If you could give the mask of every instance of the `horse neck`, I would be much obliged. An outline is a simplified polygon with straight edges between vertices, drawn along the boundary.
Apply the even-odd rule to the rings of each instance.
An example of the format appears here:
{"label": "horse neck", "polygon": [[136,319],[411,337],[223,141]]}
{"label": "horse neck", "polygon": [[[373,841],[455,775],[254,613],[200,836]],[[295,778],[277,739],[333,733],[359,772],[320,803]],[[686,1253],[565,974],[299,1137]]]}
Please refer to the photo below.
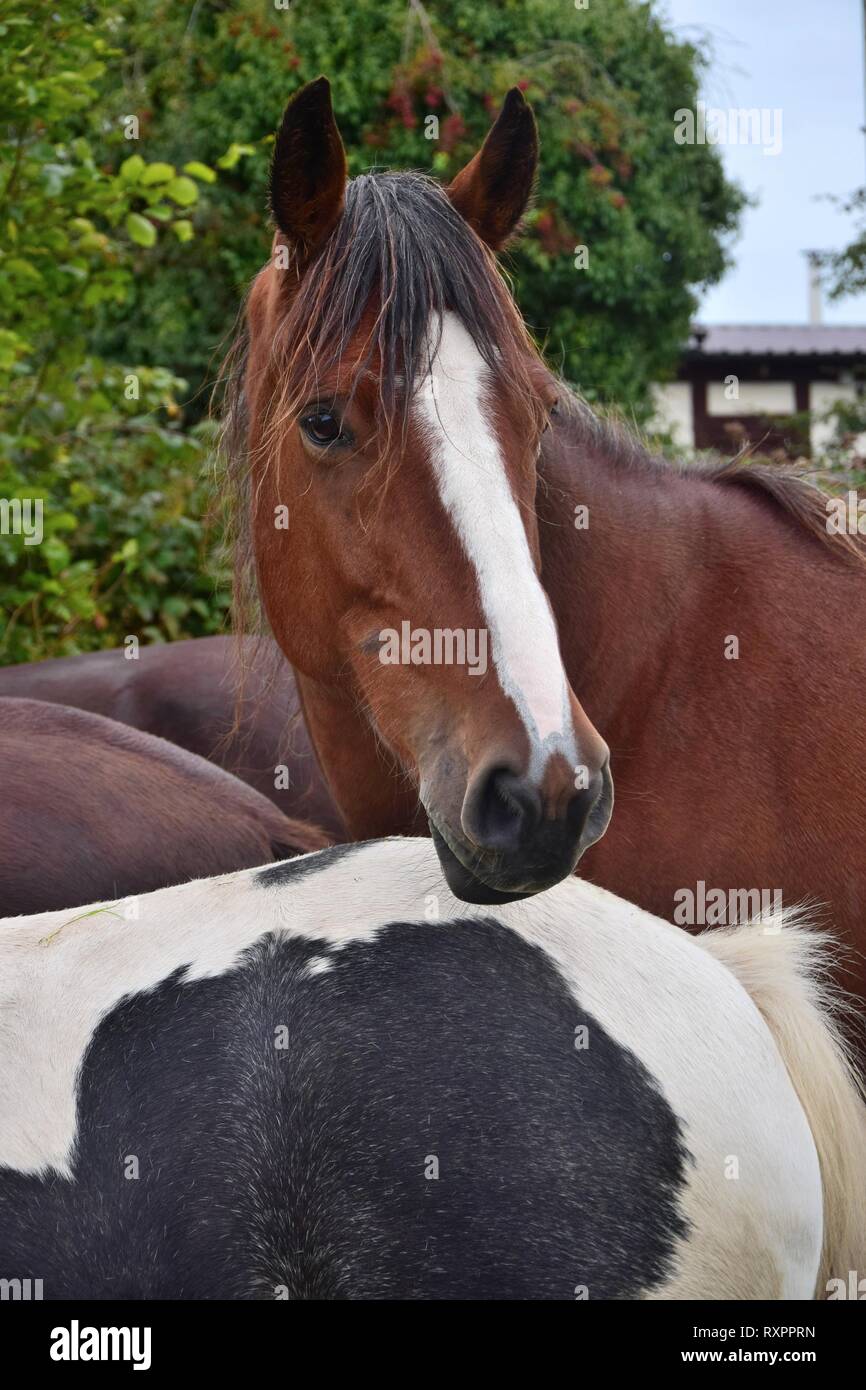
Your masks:
{"label": "horse neck", "polygon": [[[694,602],[694,580],[701,567],[701,552],[719,526],[708,485],[653,466],[613,459],[600,444],[579,438],[568,418],[548,433],[541,460],[537,503],[542,564],[542,580],[557,620],[565,669],[590,718],[609,734],[634,692],[652,690],[668,666],[673,631],[680,625],[685,604]],[[575,525],[577,507],[588,508],[588,529]]]}

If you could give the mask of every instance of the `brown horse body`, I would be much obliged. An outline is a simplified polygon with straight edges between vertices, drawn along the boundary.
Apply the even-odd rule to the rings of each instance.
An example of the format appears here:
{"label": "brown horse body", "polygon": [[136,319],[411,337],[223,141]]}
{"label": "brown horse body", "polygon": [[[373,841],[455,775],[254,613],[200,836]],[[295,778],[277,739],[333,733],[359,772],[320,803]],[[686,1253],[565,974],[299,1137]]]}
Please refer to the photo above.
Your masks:
{"label": "brown horse body", "polygon": [[[744,920],[739,903],[823,904],[851,951],[845,980],[866,998],[866,782],[862,774],[866,740],[858,716],[860,691],[866,691],[866,596],[863,572],[843,546],[831,547],[815,536],[804,489],[757,468],[677,471],[575,407],[550,432],[542,451],[538,497],[543,582],[557,620],[565,670],[587,713],[610,745],[617,804],[608,831],[581,861],[580,875],[668,920],[697,928]],[[417,805],[398,769],[384,759],[366,721],[336,692],[323,692],[299,677],[321,760],[356,835],[411,832],[417,825]],[[576,509],[588,508],[587,529],[574,527]],[[692,900],[698,917],[680,910]]]}
{"label": "brown horse body", "polygon": [[[241,651],[233,638],[216,636],[141,647],[133,660],[119,648],[0,669],[0,695],[55,703],[98,714],[170,742],[220,766],[264,795],[287,816],[310,820],[338,838],[345,837],[342,822],[321,775],[300,710],[293,672],[271,643],[246,642]],[[243,675],[242,700],[238,702],[240,671]]]}
{"label": "brown horse body", "polygon": [[[271,193],[277,227],[273,259],[254,282],[247,313],[248,344],[230,415],[229,441],[246,482],[258,587],[274,634],[298,672],[302,703],[323,770],[354,837],[415,830],[426,811],[451,891],[479,902],[536,892],[583,860],[583,872],[600,884],[682,925],[722,924],[737,911],[808,898],[826,902],[851,948],[858,990],[866,993],[863,744],[859,715],[866,667],[863,559],[856,540],[829,536],[823,497],[805,483],[746,466],[687,471],[665,464],[593,417],[547,370],[507,313],[491,255],[517,222],[528,195],[535,152],[534,127],[519,94],[512,93],[481,152],[447,191],[400,174],[347,179],[326,85],[319,80],[288,105],[276,146]],[[482,678],[420,658],[383,665],[380,642],[403,621],[413,630],[486,628],[494,660]],[[610,745],[618,800],[610,831],[606,749]],[[560,639],[554,651],[541,632],[551,610]],[[534,659],[521,663],[515,631]],[[718,904],[739,893],[733,913]]]}
{"label": "brown horse body", "polygon": [[7,916],[73,907],[89,903],[130,897],[174,884],[257,865],[322,848],[331,842],[323,832],[282,815],[269,801],[231,775],[175,745],[96,715],[36,700],[0,698],[0,765],[4,769],[0,799],[0,901]]}
{"label": "brown horse body", "polygon": [[[565,667],[589,714],[611,746],[617,806],[607,835],[585,855],[583,875],[671,921],[689,893],[697,904],[721,890],[729,909],[710,908],[696,926],[729,923],[734,894],[746,891],[789,905],[808,899],[828,905],[828,916],[857,954],[850,963],[857,990],[866,996],[866,786],[861,771],[866,747],[860,714],[861,692],[866,690],[866,587],[862,563],[845,544],[829,545],[821,495],[760,468],[676,469],[647,457],[638,444],[595,422],[578,406],[550,436],[543,450],[538,504],[542,531],[542,578],[557,617]],[[589,528],[579,531],[569,521],[579,506],[588,506]]]}

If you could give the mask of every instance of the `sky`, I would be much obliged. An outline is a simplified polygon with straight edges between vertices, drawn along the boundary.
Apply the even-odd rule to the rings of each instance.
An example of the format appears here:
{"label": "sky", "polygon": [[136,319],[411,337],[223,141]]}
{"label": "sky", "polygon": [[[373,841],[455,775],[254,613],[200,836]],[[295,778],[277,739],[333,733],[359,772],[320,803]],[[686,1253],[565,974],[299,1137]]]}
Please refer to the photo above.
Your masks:
{"label": "sky", "polygon": [[[730,270],[702,299],[697,318],[706,323],[802,323],[808,321],[806,249],[839,249],[849,241],[855,223],[823,197],[828,194],[844,197],[866,182],[863,0],[659,0],[658,9],[681,38],[709,37],[713,56],[700,95],[709,107],[781,109],[781,153],[766,156],[759,145],[718,145],[728,174],[758,200],[744,212]],[[830,304],[824,299],[824,323],[866,324],[866,294]]]}

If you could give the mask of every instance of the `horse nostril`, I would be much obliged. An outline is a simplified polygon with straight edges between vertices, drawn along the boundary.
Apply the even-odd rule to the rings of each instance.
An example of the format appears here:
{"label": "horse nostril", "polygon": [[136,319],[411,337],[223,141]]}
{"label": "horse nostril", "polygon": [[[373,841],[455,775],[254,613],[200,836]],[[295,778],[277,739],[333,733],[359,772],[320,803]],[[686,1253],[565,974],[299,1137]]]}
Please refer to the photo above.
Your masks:
{"label": "horse nostril", "polygon": [[569,803],[566,816],[567,822],[575,835],[580,836],[585,828],[589,817],[598,802],[604,787],[604,778],[602,772],[598,772],[591,779],[588,787],[577,791]]}
{"label": "horse nostril", "polygon": [[479,847],[497,850],[515,850],[532,836],[540,824],[542,807],[540,795],[528,781],[504,767],[497,767],[483,778],[474,794],[469,797],[463,815],[463,827]]}

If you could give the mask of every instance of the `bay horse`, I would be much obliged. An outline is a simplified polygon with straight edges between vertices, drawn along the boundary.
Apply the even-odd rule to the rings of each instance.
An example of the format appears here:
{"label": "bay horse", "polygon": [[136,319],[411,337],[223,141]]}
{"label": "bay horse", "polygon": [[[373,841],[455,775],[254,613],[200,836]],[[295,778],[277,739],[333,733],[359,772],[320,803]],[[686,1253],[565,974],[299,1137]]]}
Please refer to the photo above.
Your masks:
{"label": "bay horse", "polygon": [[226,769],[272,801],[285,815],[323,827],[333,839],[345,839],[345,829],[319,769],[300,710],[293,673],[272,642],[262,639],[239,641],[223,635],[140,646],[135,659],[129,659],[124,649],[117,648],[0,668],[0,695],[51,702],[96,713],[169,741]]}
{"label": "bay horse", "polygon": [[137,922],[120,921],[107,905],[0,921],[0,1261],[6,1279],[40,1279],[44,1299],[806,1299],[837,1295],[838,1280],[866,1267],[866,1113],[819,983],[830,939],[778,921],[692,937],[576,877],[524,904],[471,906],[450,895],[429,838],[337,846],[296,860],[173,887],[142,897]]}
{"label": "bay horse", "polygon": [[104,898],[126,899],[165,886],[262,863],[327,846],[330,837],[316,827],[283,815],[266,799],[223,770],[159,738],[129,728],[101,716],[36,700],[0,698],[0,765],[3,769],[0,803],[0,904],[5,915],[73,908]]}
{"label": "bay horse", "polygon": [[[701,883],[722,897],[738,891],[828,902],[852,952],[850,979],[866,994],[866,884],[863,696],[866,666],[863,550],[857,537],[830,535],[824,495],[801,479],[746,462],[679,467],[650,455],[636,439],[597,417],[540,360],[494,260],[515,229],[531,195],[537,160],[536,122],[520,91],[512,90],[478,154],[446,189],[416,173],[374,173],[347,180],[345,157],[324,77],[290,100],[277,136],[271,177],[272,257],[254,281],[231,363],[226,433],[229,484],[239,501],[238,567],[242,590],[257,582],[269,627],[296,670],[301,702],[322,769],[354,837],[430,830],[453,892],[467,901],[495,902],[537,891],[574,870],[666,918]],[[459,658],[463,649],[487,647],[487,665]],[[607,835],[613,793],[608,746],[615,766],[618,808]]]}

